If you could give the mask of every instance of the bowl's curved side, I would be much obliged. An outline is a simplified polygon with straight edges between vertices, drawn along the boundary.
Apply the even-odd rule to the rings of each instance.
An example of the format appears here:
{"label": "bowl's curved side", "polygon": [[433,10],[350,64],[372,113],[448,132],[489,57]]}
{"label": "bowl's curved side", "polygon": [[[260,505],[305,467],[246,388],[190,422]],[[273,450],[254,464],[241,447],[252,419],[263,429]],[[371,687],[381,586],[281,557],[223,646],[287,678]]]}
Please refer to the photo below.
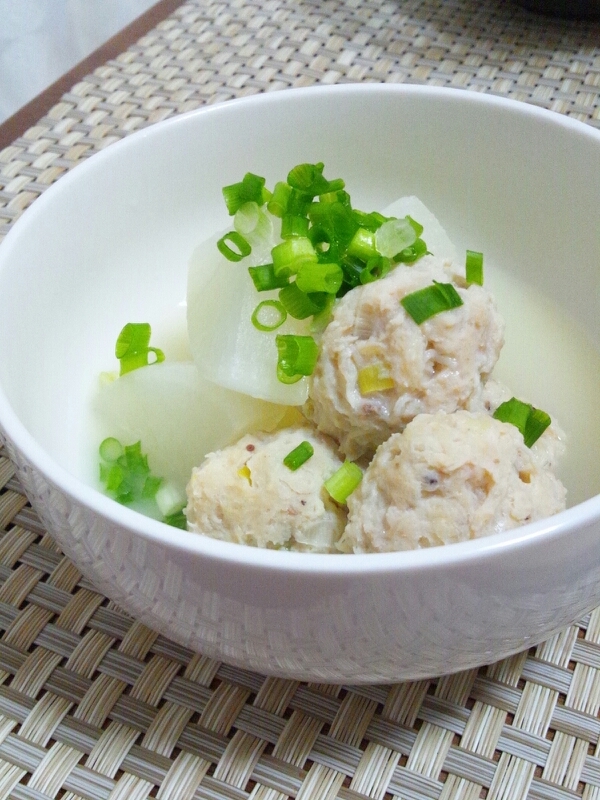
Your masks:
{"label": "bowl's curved side", "polygon": [[108,521],[55,486],[8,441],[8,449],[27,494],[45,526],[86,577],[133,616],[182,645],[216,659],[267,674],[296,679],[335,682],[370,683],[412,680],[460,671],[495,661],[540,642],[600,604],[600,523],[579,528],[572,533],[586,569],[579,570],[565,551],[565,560],[557,559],[545,533],[521,546],[510,544],[482,557],[440,568],[429,564],[416,569],[338,573],[271,570],[268,565],[252,567],[166,547],[140,536],[135,530]]}
{"label": "bowl's curved side", "polygon": [[[363,191],[356,203],[377,208],[401,194],[420,194],[451,229],[477,235],[493,262],[503,264],[508,242],[515,272],[523,267],[541,293],[548,288],[599,346],[597,209],[600,202],[600,133],[548,112],[487,96],[428,88],[362,85],[276,93],[192,113],[135,134],[86,162],[48,190],[12,229],[0,251],[0,423],[21,482],[46,527],[87,577],[134,616],[194,650],[267,673],[304,679],[359,682],[391,681],[442,674],[493,661],[543,639],[600,603],[600,498],[510,536],[408,554],[339,557],[263,552],[180,534],[120,508],[77,478],[65,449],[79,434],[75,418],[84,380],[91,381],[124,321],[145,317],[148,307],[147,286],[154,285],[154,309],[184,289],[186,264],[195,244],[224,223],[213,203],[223,185],[251,168],[274,179],[295,160],[321,160]],[[571,269],[555,270],[555,263],[569,264],[577,260],[577,282]],[[200,189],[214,200],[202,208]]]}

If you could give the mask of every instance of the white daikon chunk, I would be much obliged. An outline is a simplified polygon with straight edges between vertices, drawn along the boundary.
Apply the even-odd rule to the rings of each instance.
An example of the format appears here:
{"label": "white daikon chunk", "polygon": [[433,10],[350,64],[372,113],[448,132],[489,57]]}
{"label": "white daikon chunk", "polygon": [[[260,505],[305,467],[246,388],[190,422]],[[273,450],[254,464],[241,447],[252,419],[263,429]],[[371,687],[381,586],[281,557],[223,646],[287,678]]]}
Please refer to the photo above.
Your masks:
{"label": "white daikon chunk", "polygon": [[193,363],[164,362],[135,370],[99,387],[92,406],[98,434],[98,443],[107,436],[114,436],[126,445],[141,440],[143,452],[147,454],[152,473],[183,487],[187,484],[193,467],[199,465],[207,453],[231,444],[249,431],[260,430],[270,431],[276,428],[289,409],[228,390],[209,382],[200,376]]}
{"label": "white daikon chunk", "polygon": [[203,377],[223,387],[274,403],[289,405],[301,405],[307,398],[307,378],[288,386],[277,379],[277,351],[275,338],[277,334],[309,334],[310,321],[297,321],[288,316],[287,321],[275,331],[267,333],[256,329],[251,321],[252,312],[262,300],[277,299],[279,290],[257,293],[247,267],[269,262],[270,249],[261,249],[258,259],[253,258],[254,253],[240,262],[230,262],[219,253],[216,246],[217,235],[196,248],[190,263],[188,277],[187,312],[189,345],[195,364]]}

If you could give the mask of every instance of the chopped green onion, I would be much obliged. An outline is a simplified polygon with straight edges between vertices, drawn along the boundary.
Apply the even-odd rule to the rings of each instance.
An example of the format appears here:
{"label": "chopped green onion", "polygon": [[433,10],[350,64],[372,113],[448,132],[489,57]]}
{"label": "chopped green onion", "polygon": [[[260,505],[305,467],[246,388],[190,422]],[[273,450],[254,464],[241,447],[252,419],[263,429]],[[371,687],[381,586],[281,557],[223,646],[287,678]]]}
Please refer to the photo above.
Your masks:
{"label": "chopped green onion", "polygon": [[[341,264],[344,275],[344,285],[347,285],[350,289],[361,284],[361,276],[362,272],[365,267],[365,262],[360,259],[351,257],[346,255]],[[379,258],[379,256],[374,256],[374,258]],[[337,296],[341,296],[339,292]]]}
{"label": "chopped green onion", "polygon": [[404,249],[393,258],[396,262],[409,264],[413,263],[420,258],[428,253],[427,246],[425,242],[421,238],[417,238],[413,245]]}
{"label": "chopped green onion", "polygon": [[415,232],[416,237],[420,237],[424,231],[424,227],[410,216],[406,215],[405,219],[409,222]]}
{"label": "chopped green onion", "polygon": [[125,466],[133,473],[144,475],[150,474],[149,473],[148,457],[142,453],[141,440],[131,445],[126,445],[124,448],[124,454],[120,462]]}
{"label": "chopped green onion", "polygon": [[115,348],[115,356],[120,360],[126,356],[131,352],[138,352],[147,348],[150,340],[151,330],[149,323],[128,323],[122,329],[118,337]]}
{"label": "chopped green onion", "polygon": [[547,413],[513,397],[509,400],[501,404],[496,410],[493,415],[495,419],[512,424],[518,428],[524,437],[524,441],[527,447],[531,447],[551,424],[551,418]]}
{"label": "chopped green onion", "polygon": [[252,200],[239,207],[234,216],[234,229],[243,236],[247,235],[255,229],[258,222],[260,210],[258,204]]}
{"label": "chopped green onion", "polygon": [[284,182],[278,182],[275,185],[272,195],[267,204],[268,212],[275,216],[282,217],[286,212],[290,195],[292,190],[288,183]]}
{"label": "chopped green onion", "polygon": [[295,282],[287,285],[279,292],[279,300],[289,315],[295,319],[301,320],[317,314],[321,310],[322,306],[316,303],[305,293],[300,290]]}
{"label": "chopped green onion", "polygon": [[333,181],[327,181],[322,174],[325,166],[320,162],[316,164],[300,164],[294,167],[289,173],[287,179],[288,184],[299,191],[313,196],[340,190],[344,189],[344,182],[340,178]]}
{"label": "chopped green onion", "polygon": [[313,319],[311,323],[310,329],[312,333],[319,333],[323,331],[329,322],[331,318],[334,302],[335,304],[335,297],[331,294],[327,294],[325,297],[325,303],[323,307],[313,315]]}
{"label": "chopped green onion", "polygon": [[279,380],[284,383],[293,383],[299,380],[303,376],[311,375],[314,370],[317,361],[319,350],[315,341],[311,336],[289,335],[276,335],[276,344],[278,352],[277,375]]}
{"label": "chopped green onion", "polygon": [[141,494],[141,498],[155,498],[158,490],[163,482],[163,479],[159,477],[151,475],[148,475],[144,483]]}
{"label": "chopped green onion", "polygon": [[344,189],[335,191],[331,190],[328,192],[319,195],[319,203],[325,204],[339,202],[350,210],[351,208],[350,195]]}
{"label": "chopped green onion", "polygon": [[149,359],[150,353],[154,354],[156,360],[151,363],[158,363],[164,361],[164,354],[161,350],[149,346],[151,328],[148,323],[128,323],[123,328],[118,337],[115,348],[115,356],[120,362],[120,376],[126,373],[150,364]]}
{"label": "chopped green onion", "polygon": [[109,465],[101,463],[100,466],[100,481],[105,484],[107,491],[111,492],[115,492],[119,487],[123,481],[124,477],[124,470],[120,465],[116,464]]}
{"label": "chopped green onion", "polygon": [[284,276],[276,276],[272,263],[252,267],[248,267],[248,271],[251,277],[255,287],[258,292],[267,291],[284,287],[289,284],[289,279]]}
{"label": "chopped green onion", "polygon": [[187,530],[187,519],[183,508],[181,510],[170,515],[166,515],[163,520],[164,523],[170,526],[185,530]]}
{"label": "chopped green onion", "polygon": [[296,281],[298,288],[305,293],[322,292],[335,295],[341,286],[343,279],[343,273],[342,269],[338,264],[332,263],[305,263],[299,268]]}
{"label": "chopped green onion", "polygon": [[345,504],[348,497],[359,485],[363,476],[362,472],[358,466],[353,462],[346,461],[324,484],[324,487],[334,501],[340,504]]}
{"label": "chopped green onion", "polygon": [[273,248],[271,253],[273,260],[274,271],[276,276],[289,276],[296,273],[303,263],[317,261],[317,255],[311,241],[306,237],[294,237],[285,240]]}
{"label": "chopped green onion", "polygon": [[[241,261],[245,257],[250,255],[252,248],[245,238],[237,231],[230,231],[218,240],[217,247],[223,256],[230,261],[235,262]],[[228,242],[236,248],[235,250],[228,246]]]}
{"label": "chopped green onion", "polygon": [[176,485],[166,480],[160,487],[156,493],[155,498],[157,505],[163,516],[168,516],[178,512],[186,506],[186,497]]}
{"label": "chopped green onion", "polygon": [[406,311],[416,323],[420,324],[431,317],[441,312],[453,309],[463,305],[463,301],[453,285],[433,281],[433,285],[425,287],[405,296],[400,302]]}
{"label": "chopped green onion", "polygon": [[258,205],[262,205],[265,201],[265,178],[249,173],[247,173],[241,182],[223,187],[222,192],[230,215],[233,216],[241,206],[248,202],[255,201]]}
{"label": "chopped green onion", "polygon": [[293,237],[308,237],[309,221],[307,217],[303,216],[285,214],[282,218],[281,234],[281,238],[285,239]]}
{"label": "chopped green onion", "polygon": [[360,283],[364,284],[378,280],[384,277],[391,270],[391,260],[383,256],[376,256],[368,259],[365,267],[360,273]]}
{"label": "chopped green onion", "polygon": [[234,228],[241,236],[247,236],[255,231],[260,222],[261,218],[264,214],[259,207],[257,203],[253,201],[249,201],[241,206],[236,212],[234,218]]}
{"label": "chopped green onion", "polygon": [[124,449],[122,444],[115,437],[108,437],[101,442],[99,449],[99,453],[102,460],[109,463],[115,463],[124,453]]}
{"label": "chopped green onion", "polygon": [[100,480],[108,494],[121,504],[141,503],[142,507],[148,510],[148,503],[152,502],[161,513],[164,523],[185,529],[187,525],[183,511],[185,504],[185,497],[177,487],[150,473],[147,455],[143,454],[140,442],[124,446],[115,437],[108,437],[99,446],[100,462]]}
{"label": "chopped green onion", "polygon": [[377,251],[380,255],[392,258],[406,248],[414,244],[417,238],[415,230],[407,218],[391,219],[382,224],[375,233],[375,243]]}
{"label": "chopped green onion", "polygon": [[347,247],[358,229],[358,225],[349,207],[341,202],[326,203],[320,202],[311,204],[308,210],[308,216],[313,226],[311,238],[313,242],[320,239],[339,246]]}
{"label": "chopped green onion", "polygon": [[483,286],[483,253],[466,249],[466,280],[468,284],[474,283]]}
{"label": "chopped green onion", "polygon": [[258,304],[251,317],[252,323],[257,330],[267,332],[273,331],[282,325],[285,321],[287,317],[287,313],[282,303],[276,300],[265,300]]}
{"label": "chopped green onion", "polygon": [[347,249],[348,254],[362,259],[366,262],[369,258],[381,255],[376,246],[375,233],[366,228],[360,227],[355,233]]}
{"label": "chopped green onion", "polygon": [[291,188],[286,207],[285,213],[290,215],[305,216],[313,198],[311,194],[307,194],[295,188]]}
{"label": "chopped green onion", "polygon": [[283,464],[291,470],[295,471],[307,461],[311,458],[314,453],[314,448],[308,441],[304,441],[286,455],[283,460]]}
{"label": "chopped green onion", "polygon": [[374,233],[388,218],[377,212],[366,213],[355,209],[351,212],[354,218],[359,227],[364,228]]}

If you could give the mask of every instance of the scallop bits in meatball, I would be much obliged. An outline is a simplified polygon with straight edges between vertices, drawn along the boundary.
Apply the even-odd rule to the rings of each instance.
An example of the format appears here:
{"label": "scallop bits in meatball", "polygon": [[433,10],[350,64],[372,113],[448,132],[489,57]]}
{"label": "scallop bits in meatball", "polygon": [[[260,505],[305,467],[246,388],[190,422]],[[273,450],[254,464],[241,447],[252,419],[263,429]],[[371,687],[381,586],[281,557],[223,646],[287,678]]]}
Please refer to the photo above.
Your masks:
{"label": "scallop bits in meatball", "polygon": [[441,312],[418,325],[399,302],[406,296],[435,282],[450,283],[453,279],[440,260],[428,255],[412,266],[399,265],[384,279],[353,289],[340,300],[322,337],[320,354],[311,382],[305,412],[320,430],[339,441],[341,451],[351,460],[370,454],[393,433],[401,431],[417,414],[464,409],[480,391],[482,383],[493,369],[503,344],[504,324],[488,291],[479,285],[455,286],[462,301],[462,306]]}
{"label": "scallop bits in meatball", "polygon": [[[331,500],[322,484],[341,466],[334,442],[307,426],[300,426],[266,434],[261,433],[246,435],[237,443],[207,456],[203,464],[194,469],[187,488],[188,502],[186,510],[189,530],[226,541],[261,547],[320,553],[339,552],[335,546],[343,532],[346,521],[346,512]],[[305,440],[314,450],[313,455],[294,471],[285,465],[284,458]]]}
{"label": "scallop bits in meatball", "polygon": [[550,516],[565,508],[565,489],[550,468],[544,467],[524,442],[522,434],[515,426],[497,420],[484,413],[458,411],[452,414],[419,415],[399,434],[395,434],[379,447],[358,488],[349,498],[349,521],[338,548],[343,551],[359,553],[407,550],[454,543],[492,534]]}

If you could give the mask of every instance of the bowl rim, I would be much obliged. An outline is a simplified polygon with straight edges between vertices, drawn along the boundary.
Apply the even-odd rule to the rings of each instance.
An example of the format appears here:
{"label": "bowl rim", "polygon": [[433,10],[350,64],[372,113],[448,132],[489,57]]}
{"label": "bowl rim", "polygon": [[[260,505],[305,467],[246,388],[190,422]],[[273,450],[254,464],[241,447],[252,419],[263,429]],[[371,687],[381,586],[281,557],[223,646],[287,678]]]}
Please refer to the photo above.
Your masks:
{"label": "bowl rim", "polygon": [[[331,555],[270,550],[217,540],[210,537],[170,527],[119,504],[68,471],[52,458],[28,431],[11,405],[0,382],[0,431],[52,485],[76,503],[111,523],[147,540],[181,552],[211,560],[286,573],[337,575],[423,572],[451,565],[461,567],[512,553],[517,549],[535,547],[546,541],[568,535],[600,519],[600,493],[549,518],[487,537],[426,549],[382,553],[354,554],[338,558]],[[412,84],[350,83],[278,90],[205,106],[172,117],[137,131],[115,142],[72,169],[44,191],[11,227],[0,248],[0,273],[6,269],[12,250],[56,195],[68,191],[71,182],[78,181],[120,153],[125,153],[142,139],[162,135],[171,128],[188,124],[191,119],[202,119],[215,114],[235,114],[238,108],[288,102],[292,99],[316,94],[347,95],[367,93],[400,96],[422,96],[503,109],[508,113],[538,119],[547,124],[561,127],[597,141],[600,147],[600,131],[580,121],[532,104],[494,95],[454,88]]]}

